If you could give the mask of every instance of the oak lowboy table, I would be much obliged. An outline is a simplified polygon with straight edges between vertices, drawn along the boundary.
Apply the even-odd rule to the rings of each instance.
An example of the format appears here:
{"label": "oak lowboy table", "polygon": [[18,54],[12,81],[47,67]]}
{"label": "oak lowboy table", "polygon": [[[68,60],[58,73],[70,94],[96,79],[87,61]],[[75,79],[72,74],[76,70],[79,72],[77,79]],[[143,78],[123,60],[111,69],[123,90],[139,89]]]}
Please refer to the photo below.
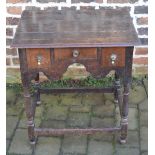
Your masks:
{"label": "oak lowboy table", "polygon": [[[21,75],[24,90],[25,104],[25,109],[28,121],[27,123],[28,127],[28,134],[31,144],[34,144],[37,136],[63,135],[64,134],[90,134],[98,132],[109,132],[120,131],[120,142],[125,143],[126,142],[128,126],[128,103],[129,87],[131,79],[133,49],[135,45],[139,45],[139,41],[130,16],[128,10],[124,9],[111,9],[89,10],[52,10],[28,11],[23,12],[14,38],[11,46],[18,48],[20,61]],[[40,104],[40,93],[65,93],[67,92],[103,92],[114,93],[115,100],[119,106],[121,118],[120,127],[110,128],[102,128],[70,129],[35,128],[34,122],[35,110],[37,104]],[[113,87],[103,88],[65,88],[41,89],[39,86],[39,72],[43,72],[50,80],[56,80],[61,78],[62,74],[66,71],[68,66],[74,63],[79,63],[84,65],[91,75],[97,78],[104,77],[112,70],[115,70],[115,83]],[[31,103],[30,83],[32,79],[35,79],[35,102]],[[120,78],[124,79],[122,83],[125,92],[121,93],[121,87]]]}

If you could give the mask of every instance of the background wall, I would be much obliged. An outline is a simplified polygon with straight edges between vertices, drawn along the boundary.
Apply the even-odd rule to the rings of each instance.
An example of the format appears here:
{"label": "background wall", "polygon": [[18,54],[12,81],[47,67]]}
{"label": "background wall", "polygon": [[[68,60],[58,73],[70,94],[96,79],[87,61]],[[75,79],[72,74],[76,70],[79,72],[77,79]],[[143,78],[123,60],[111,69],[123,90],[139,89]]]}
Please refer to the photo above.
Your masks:
{"label": "background wall", "polygon": [[39,10],[49,9],[52,7],[54,7],[59,10],[64,9],[70,9],[68,8],[75,9],[90,9],[88,8],[95,9],[99,9],[103,7],[110,7],[114,8],[121,7],[126,7],[130,10],[130,14],[133,19],[133,22],[135,26],[136,30],[141,41],[142,45],[138,47],[135,47],[134,51],[133,68],[133,74],[147,74],[148,52],[148,45],[147,47],[148,41],[148,0],[6,0],[7,4],[5,5],[7,6],[6,11],[7,12],[6,17],[6,45],[7,43],[6,55],[7,77],[10,78],[14,78],[18,77],[19,73],[19,61],[18,56],[17,49],[13,48],[10,48],[10,45],[16,30],[22,11],[26,9],[28,10],[35,9],[41,9]]}

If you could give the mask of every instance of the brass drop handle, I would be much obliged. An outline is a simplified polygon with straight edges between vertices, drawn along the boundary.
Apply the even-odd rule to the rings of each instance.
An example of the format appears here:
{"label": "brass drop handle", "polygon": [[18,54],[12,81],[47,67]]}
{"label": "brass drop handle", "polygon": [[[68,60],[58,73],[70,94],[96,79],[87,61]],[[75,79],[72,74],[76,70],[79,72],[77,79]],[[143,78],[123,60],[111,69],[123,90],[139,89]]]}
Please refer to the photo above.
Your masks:
{"label": "brass drop handle", "polygon": [[41,65],[42,61],[42,55],[38,54],[37,57],[37,64],[40,65]]}
{"label": "brass drop handle", "polygon": [[76,58],[79,56],[79,51],[77,50],[73,50],[73,57]]}
{"label": "brass drop handle", "polygon": [[117,57],[117,55],[113,53],[113,55],[112,53],[110,57],[111,61],[111,64],[114,65],[116,61]]}

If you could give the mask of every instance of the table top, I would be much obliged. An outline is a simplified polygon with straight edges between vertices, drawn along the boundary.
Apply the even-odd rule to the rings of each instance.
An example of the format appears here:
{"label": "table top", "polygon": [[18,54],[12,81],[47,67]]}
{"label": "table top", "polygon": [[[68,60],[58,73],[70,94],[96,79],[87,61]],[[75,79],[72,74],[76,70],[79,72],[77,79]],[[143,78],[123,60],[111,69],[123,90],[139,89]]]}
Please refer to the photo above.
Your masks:
{"label": "table top", "polygon": [[127,9],[116,9],[82,10],[45,10],[35,11],[27,10],[23,11],[22,16],[12,43],[11,47],[24,48],[53,48],[76,47],[101,47],[130,46],[139,45],[140,43],[131,18]]}

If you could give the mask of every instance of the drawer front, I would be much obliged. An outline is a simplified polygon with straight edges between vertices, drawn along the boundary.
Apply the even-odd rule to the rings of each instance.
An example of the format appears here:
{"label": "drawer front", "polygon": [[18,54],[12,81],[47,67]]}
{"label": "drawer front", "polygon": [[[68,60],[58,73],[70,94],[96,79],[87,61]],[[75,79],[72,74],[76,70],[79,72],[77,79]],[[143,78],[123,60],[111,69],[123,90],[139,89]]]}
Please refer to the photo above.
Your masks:
{"label": "drawer front", "polygon": [[26,49],[26,51],[28,66],[30,68],[47,68],[49,67],[51,63],[50,56],[50,49],[46,49],[36,48],[34,49]]}
{"label": "drawer front", "polygon": [[75,59],[97,59],[97,48],[58,48],[54,49],[54,60],[56,61],[60,60]]}
{"label": "drawer front", "polygon": [[101,65],[104,67],[116,67],[114,66],[119,67],[124,67],[125,65],[125,48],[121,47],[120,48],[118,47],[115,47],[111,48],[102,48],[102,56]]}

